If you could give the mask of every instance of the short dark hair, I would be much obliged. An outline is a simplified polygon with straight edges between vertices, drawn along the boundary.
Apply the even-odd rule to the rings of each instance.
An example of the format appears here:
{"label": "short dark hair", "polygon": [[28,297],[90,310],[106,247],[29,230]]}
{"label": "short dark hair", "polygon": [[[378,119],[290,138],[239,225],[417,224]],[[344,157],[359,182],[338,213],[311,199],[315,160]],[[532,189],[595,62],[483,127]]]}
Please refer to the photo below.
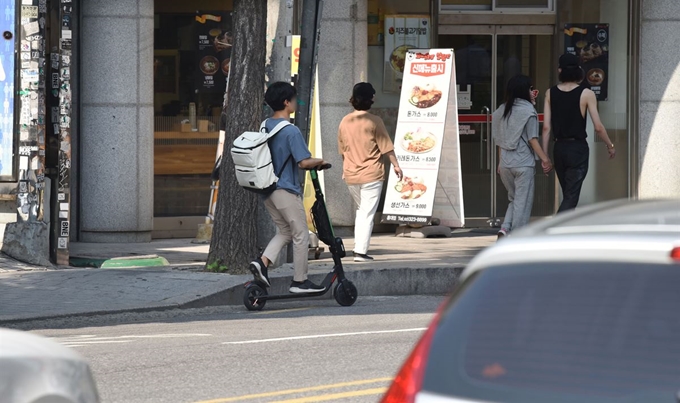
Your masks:
{"label": "short dark hair", "polygon": [[366,111],[370,109],[374,103],[372,99],[363,99],[361,98],[357,99],[353,97],[350,100],[350,102],[356,111]]}
{"label": "short dark hair", "polygon": [[265,102],[276,112],[285,109],[285,101],[291,102],[297,95],[296,89],[289,83],[280,81],[274,83],[269,86],[265,94]]}
{"label": "short dark hair", "polygon": [[584,76],[584,72],[580,66],[569,66],[561,69],[559,76],[559,81],[563,83],[579,83],[583,80]]}
{"label": "short dark hair", "polygon": [[356,84],[353,89],[353,94],[350,101],[355,110],[361,111],[365,111],[370,109],[374,102],[373,98],[376,92],[372,85],[370,83],[362,82]]}

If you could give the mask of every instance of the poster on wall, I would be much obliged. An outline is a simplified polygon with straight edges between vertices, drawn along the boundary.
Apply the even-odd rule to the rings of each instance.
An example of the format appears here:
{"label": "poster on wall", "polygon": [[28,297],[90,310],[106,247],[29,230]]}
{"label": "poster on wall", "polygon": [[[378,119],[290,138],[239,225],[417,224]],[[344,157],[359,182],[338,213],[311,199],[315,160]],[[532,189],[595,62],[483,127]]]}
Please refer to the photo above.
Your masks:
{"label": "poster on wall", "polygon": [[[12,36],[8,39],[2,38],[3,43],[0,46],[0,97],[2,100],[2,106],[0,110],[0,180],[5,181],[16,181],[15,169],[15,162],[14,155],[15,151],[14,92],[15,84],[14,80],[15,64],[15,34],[16,0],[0,0],[0,10],[4,11],[5,19],[0,19],[3,23],[0,29],[3,32],[11,32]],[[38,7],[31,6],[30,12],[37,18]]]}
{"label": "poster on wall", "polygon": [[571,24],[565,24],[564,30],[565,46],[565,53],[570,53],[579,57],[582,68],[585,74],[583,85],[592,90],[596,95],[598,100],[603,101],[608,100],[609,62],[609,24]]}
{"label": "poster on wall", "polygon": [[202,92],[211,92],[224,93],[229,72],[233,38],[231,32],[231,21],[228,13],[218,12],[197,13],[195,19],[197,38],[197,89]]}
{"label": "poster on wall", "polygon": [[[452,49],[429,49],[425,50],[409,49],[406,54],[404,75],[395,138],[395,153],[405,176],[400,181],[391,170],[388,181],[382,223],[427,225],[432,218],[437,204],[441,204],[439,211],[443,225],[462,226],[464,220],[462,206],[462,182],[460,176],[460,169],[454,53]],[[439,180],[440,170],[445,168],[447,175],[444,182]],[[442,149],[446,150],[443,162]]]}
{"label": "poster on wall", "polygon": [[413,16],[393,15],[387,15],[384,20],[384,40],[385,46],[383,92],[388,93],[400,93],[403,79],[407,52],[411,49],[426,49],[430,47],[430,40],[431,32],[429,16],[411,15]]}

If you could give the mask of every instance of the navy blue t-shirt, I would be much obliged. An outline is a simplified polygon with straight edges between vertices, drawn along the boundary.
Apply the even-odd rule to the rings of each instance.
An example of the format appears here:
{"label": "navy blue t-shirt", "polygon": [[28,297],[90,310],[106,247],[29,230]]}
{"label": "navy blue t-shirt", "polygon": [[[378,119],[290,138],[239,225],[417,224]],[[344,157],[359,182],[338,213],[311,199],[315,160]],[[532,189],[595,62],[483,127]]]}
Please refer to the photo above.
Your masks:
{"label": "navy blue t-shirt", "polygon": [[[289,125],[280,131],[273,137],[269,140],[269,144],[275,175],[280,172],[279,179],[277,183],[277,189],[283,189],[297,195],[301,196],[303,192],[300,182],[300,172],[298,167],[298,163],[306,159],[311,158],[311,154],[299,129],[293,125]],[[269,131],[273,130],[280,123],[287,119],[275,119],[271,118],[266,121],[265,127]]]}

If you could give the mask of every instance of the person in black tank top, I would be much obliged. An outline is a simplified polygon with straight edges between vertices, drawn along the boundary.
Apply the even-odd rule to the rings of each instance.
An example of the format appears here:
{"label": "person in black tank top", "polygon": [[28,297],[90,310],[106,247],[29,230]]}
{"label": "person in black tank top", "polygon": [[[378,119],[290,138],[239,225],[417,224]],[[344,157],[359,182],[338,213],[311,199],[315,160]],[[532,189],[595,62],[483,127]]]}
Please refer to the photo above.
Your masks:
{"label": "person in black tank top", "polygon": [[551,130],[555,143],[553,159],[555,170],[562,190],[563,200],[559,208],[558,213],[574,209],[578,204],[582,186],[587,174],[589,166],[589,147],[587,141],[587,116],[589,112],[597,134],[606,145],[610,158],[614,158],[616,151],[599,117],[595,94],[590,90],[580,85],[583,78],[583,72],[580,66],[578,57],[568,53],[561,56],[559,60],[559,76],[561,84],[553,87],[548,92],[545,102],[545,118],[543,130],[543,149],[547,154]]}
{"label": "person in black tank top", "polygon": [[586,140],[587,136],[586,128],[587,122],[586,117],[582,115],[580,104],[581,97],[586,87],[580,86],[568,92],[561,91],[557,85],[550,89],[552,128],[555,140]]}

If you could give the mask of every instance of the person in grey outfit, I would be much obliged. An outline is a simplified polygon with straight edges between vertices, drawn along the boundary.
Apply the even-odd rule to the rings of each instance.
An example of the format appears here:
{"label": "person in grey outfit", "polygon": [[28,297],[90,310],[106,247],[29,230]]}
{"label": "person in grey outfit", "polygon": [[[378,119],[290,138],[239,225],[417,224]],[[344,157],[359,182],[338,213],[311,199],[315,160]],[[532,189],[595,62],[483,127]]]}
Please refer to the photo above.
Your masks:
{"label": "person in grey outfit", "polygon": [[533,204],[535,181],[535,161],[540,159],[543,171],[547,175],[552,169],[552,164],[549,158],[544,152],[538,140],[539,134],[538,116],[534,106],[535,102],[535,96],[530,78],[523,75],[517,75],[510,79],[507,85],[506,100],[493,114],[492,121],[492,128],[493,136],[499,150],[499,164],[497,172],[508,192],[509,204],[502,226],[498,234],[499,238],[506,236],[512,231],[525,225],[529,222]]}

